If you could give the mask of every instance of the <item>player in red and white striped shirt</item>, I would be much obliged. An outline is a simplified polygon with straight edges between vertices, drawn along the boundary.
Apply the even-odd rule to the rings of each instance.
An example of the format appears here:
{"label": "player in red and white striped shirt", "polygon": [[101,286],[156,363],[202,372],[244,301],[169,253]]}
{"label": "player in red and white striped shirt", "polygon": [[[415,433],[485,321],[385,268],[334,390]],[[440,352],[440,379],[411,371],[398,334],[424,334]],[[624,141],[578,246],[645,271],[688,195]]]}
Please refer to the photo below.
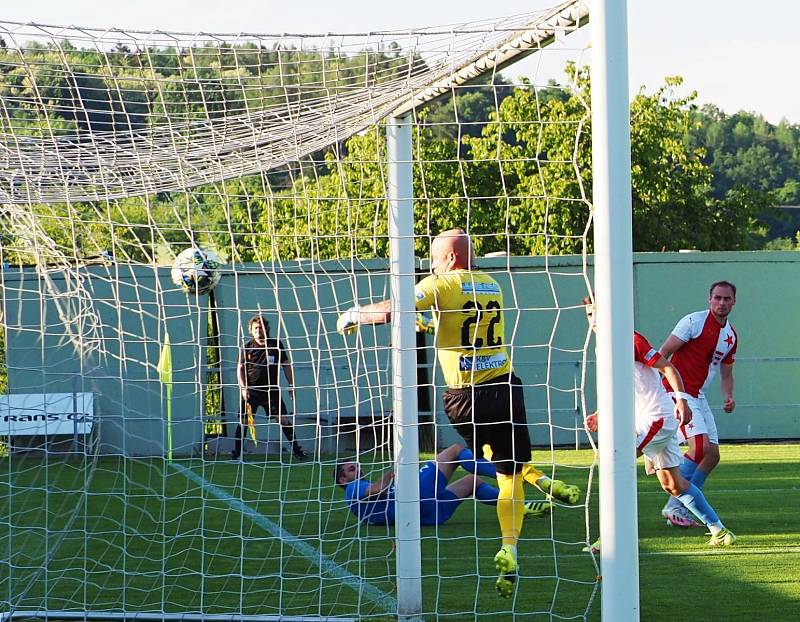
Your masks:
{"label": "player in red and white striped shirt", "polygon": [[[660,349],[661,354],[672,362],[683,378],[690,406],[694,414],[693,421],[680,429],[690,445],[681,462],[681,474],[701,489],[707,477],[719,462],[719,437],[714,417],[705,395],[705,391],[719,372],[723,397],[723,410],[729,414],[735,409],[733,371],[734,359],[738,343],[738,336],[728,319],[736,300],[736,286],[727,281],[719,281],[712,284],[709,291],[709,309],[688,314],[680,320]],[[685,527],[692,526],[692,520],[683,507],[671,497],[663,509],[662,514],[670,524]]]}
{"label": "player in red and white striped shirt", "polygon": [[[634,395],[637,456],[645,455],[647,474],[655,473],[663,489],[680,505],[699,519],[711,532],[710,546],[731,546],[736,540],[736,536],[725,527],[699,488],[683,477],[679,468],[681,457],[678,440],[678,425],[691,423],[693,415],[686,396],[684,383],[678,370],[653,347],[643,335],[634,331]],[[585,299],[587,319],[594,330],[594,304]],[[597,413],[587,416],[586,425],[592,432],[597,430]],[[662,384],[662,378],[677,397],[673,401]],[[593,550],[600,548],[596,543],[590,546]]]}

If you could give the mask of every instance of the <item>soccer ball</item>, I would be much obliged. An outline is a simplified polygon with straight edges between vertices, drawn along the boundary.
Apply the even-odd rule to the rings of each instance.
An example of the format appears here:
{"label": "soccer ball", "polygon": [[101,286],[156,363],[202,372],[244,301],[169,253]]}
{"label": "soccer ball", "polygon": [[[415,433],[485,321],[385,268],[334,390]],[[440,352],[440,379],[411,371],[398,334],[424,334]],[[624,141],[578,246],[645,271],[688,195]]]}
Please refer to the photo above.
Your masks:
{"label": "soccer ball", "polygon": [[198,247],[191,247],[183,251],[176,257],[171,270],[171,280],[187,293],[203,295],[209,293],[219,282],[221,274],[219,269],[221,262],[220,258],[212,251],[202,249]]}

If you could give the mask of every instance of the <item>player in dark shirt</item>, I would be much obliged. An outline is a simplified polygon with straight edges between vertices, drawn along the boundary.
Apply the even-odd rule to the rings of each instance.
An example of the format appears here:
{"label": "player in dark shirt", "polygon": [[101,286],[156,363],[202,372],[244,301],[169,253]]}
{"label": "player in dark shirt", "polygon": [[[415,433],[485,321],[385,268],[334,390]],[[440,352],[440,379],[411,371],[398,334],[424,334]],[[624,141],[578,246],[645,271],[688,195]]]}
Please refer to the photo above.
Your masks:
{"label": "player in dark shirt", "polygon": [[256,315],[249,321],[249,331],[252,338],[246,342],[240,352],[237,367],[237,378],[241,393],[239,419],[236,430],[235,443],[232,459],[240,458],[246,423],[246,414],[248,404],[254,416],[259,407],[263,408],[267,416],[279,420],[283,434],[291,444],[294,457],[302,461],[308,457],[294,437],[294,430],[286,406],[281,397],[279,385],[279,368],[283,370],[293,401],[295,397],[292,365],[280,340],[269,337],[269,324],[261,315]]}

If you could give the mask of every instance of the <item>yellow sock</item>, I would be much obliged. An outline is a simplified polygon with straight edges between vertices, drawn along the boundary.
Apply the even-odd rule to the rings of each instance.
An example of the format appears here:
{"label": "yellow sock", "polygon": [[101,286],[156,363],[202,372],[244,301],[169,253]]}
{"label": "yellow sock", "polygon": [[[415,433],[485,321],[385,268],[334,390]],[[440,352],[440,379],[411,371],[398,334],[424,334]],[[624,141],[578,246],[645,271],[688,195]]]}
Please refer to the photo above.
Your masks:
{"label": "yellow sock", "polygon": [[[525,481],[532,485],[537,486],[537,481],[546,475],[529,463],[526,463],[523,467],[522,472],[522,476]],[[491,461],[493,453],[490,446],[487,444],[483,446],[483,452],[484,456],[487,460]]]}
{"label": "yellow sock", "polygon": [[529,463],[526,463],[523,467],[522,472],[522,476],[524,480],[530,484],[535,486],[537,485],[537,481],[546,476],[544,473],[533,466]]}
{"label": "yellow sock", "polygon": [[505,475],[498,473],[497,478],[499,491],[497,503],[497,512],[502,538],[503,545],[511,545],[516,547],[522,527],[524,512],[524,502],[523,479],[520,473],[513,475]]}

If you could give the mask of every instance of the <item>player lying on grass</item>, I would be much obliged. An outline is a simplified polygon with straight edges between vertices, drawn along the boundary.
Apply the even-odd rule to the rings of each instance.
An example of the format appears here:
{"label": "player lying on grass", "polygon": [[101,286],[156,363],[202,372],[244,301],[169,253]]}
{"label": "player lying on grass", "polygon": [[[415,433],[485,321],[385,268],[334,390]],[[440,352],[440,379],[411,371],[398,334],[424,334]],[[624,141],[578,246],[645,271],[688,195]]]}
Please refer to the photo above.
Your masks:
{"label": "player lying on grass", "polygon": [[[680,471],[681,456],[677,434],[679,425],[685,425],[691,421],[692,414],[685,396],[683,382],[677,369],[655,349],[642,334],[634,332],[634,362],[635,416],[637,457],[644,454],[651,468],[648,473],[655,472],[663,489],[695,515],[711,532],[708,546],[730,546],[736,541],[735,535],[725,527],[699,488],[684,478]],[[589,299],[584,299],[587,318],[594,331],[594,306]],[[597,432],[598,421],[597,412],[586,418],[587,429]],[[662,375],[675,393],[676,403],[668,394],[661,381]],[[599,549],[599,541],[592,545],[592,549]]]}
{"label": "player lying on grass", "polygon": [[[490,505],[497,505],[498,489],[480,479],[480,476],[496,479],[497,473],[493,464],[483,459],[476,460],[473,453],[459,444],[454,444],[438,454],[435,459],[424,464],[419,471],[420,501],[420,516],[422,525],[439,525],[449,520],[463,500],[474,496],[477,500]],[[351,512],[364,522],[373,525],[393,525],[395,518],[395,503],[394,470],[389,470],[376,481],[371,481],[364,476],[357,462],[342,462],[335,469],[335,482],[345,489],[345,497]],[[549,502],[528,501],[524,507],[524,517],[541,517],[547,515],[552,508]],[[471,473],[450,483],[450,479],[459,465]]]}

